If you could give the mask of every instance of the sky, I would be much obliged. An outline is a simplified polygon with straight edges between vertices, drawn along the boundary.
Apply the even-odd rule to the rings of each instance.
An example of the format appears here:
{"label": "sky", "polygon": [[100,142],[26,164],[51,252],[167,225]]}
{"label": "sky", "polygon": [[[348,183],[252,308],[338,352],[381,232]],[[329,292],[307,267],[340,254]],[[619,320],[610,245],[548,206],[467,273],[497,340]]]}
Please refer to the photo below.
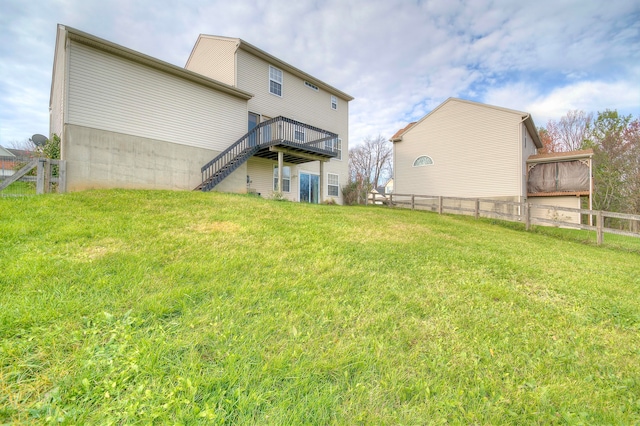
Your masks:
{"label": "sky", "polygon": [[184,66],[199,33],[242,39],[356,98],[349,104],[350,145],[381,135],[387,139],[408,123],[421,118],[451,96],[531,113],[538,128],[565,115],[570,109],[594,113],[613,108],[622,114],[640,118],[640,0],[539,0],[534,2],[479,0],[191,0],[183,2],[172,0],[0,0],[0,145],[10,147],[37,133],[49,135],[49,115],[48,110],[56,30],[58,22],[178,66]]}

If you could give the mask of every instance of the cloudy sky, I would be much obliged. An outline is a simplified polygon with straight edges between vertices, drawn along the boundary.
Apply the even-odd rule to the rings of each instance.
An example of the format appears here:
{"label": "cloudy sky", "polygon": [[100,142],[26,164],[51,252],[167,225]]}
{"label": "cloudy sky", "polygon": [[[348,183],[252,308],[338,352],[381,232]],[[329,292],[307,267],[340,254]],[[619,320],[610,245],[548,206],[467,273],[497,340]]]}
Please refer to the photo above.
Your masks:
{"label": "cloudy sky", "polygon": [[420,118],[451,96],[530,112],[539,127],[573,109],[595,112],[613,109],[640,118],[640,2],[636,0],[540,0],[533,2],[506,0],[191,0],[184,2],[169,0],[0,0],[0,145],[7,146],[27,139],[34,133],[48,134],[48,108],[56,26],[59,22],[179,66],[184,66],[199,33],[241,38],[357,98],[350,105],[350,142],[357,143],[367,136],[381,135],[388,138],[406,123]]}

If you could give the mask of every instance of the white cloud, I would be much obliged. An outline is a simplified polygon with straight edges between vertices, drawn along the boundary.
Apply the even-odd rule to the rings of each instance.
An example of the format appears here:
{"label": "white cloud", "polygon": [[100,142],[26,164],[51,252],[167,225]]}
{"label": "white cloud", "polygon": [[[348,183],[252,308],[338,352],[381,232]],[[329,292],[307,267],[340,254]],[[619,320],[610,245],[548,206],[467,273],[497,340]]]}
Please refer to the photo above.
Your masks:
{"label": "white cloud", "polygon": [[612,108],[636,115],[640,112],[637,85],[640,74],[635,68],[640,61],[640,4],[626,0],[598,2],[543,0],[531,4],[506,0],[445,0],[435,1],[303,0],[292,2],[285,0],[194,0],[183,3],[166,0],[60,0],[49,2],[24,2],[20,0],[4,0],[0,37],[13,42],[0,45],[0,144],[23,139],[48,127],[48,102],[56,23],[62,23],[183,67],[199,33],[239,37],[342,90],[357,98],[350,105],[350,143],[381,134],[388,137],[408,121],[418,119],[451,95],[532,112],[538,125],[565,114],[568,109],[601,110]]}
{"label": "white cloud", "polygon": [[532,113],[539,125],[544,125],[551,119],[555,120],[564,115],[570,110],[582,110],[586,112],[596,112],[608,109],[614,109],[623,114],[630,114],[640,118],[639,110],[640,102],[640,90],[633,90],[633,85],[637,83],[637,79],[633,81],[617,81],[613,82],[595,81],[584,81],[556,89],[547,95],[539,97],[529,104],[528,111]]}
{"label": "white cloud", "polygon": [[571,110],[580,110],[594,113],[608,109],[614,109],[623,114],[631,114],[635,117],[640,117],[640,90],[633,90],[634,86],[640,77],[640,73],[636,73],[636,77],[628,80],[604,81],[600,80],[571,82],[565,85],[557,87],[547,93],[542,93],[539,88],[527,83],[521,82],[505,85],[491,89],[485,94],[484,102],[531,113],[538,126],[545,126],[550,119],[557,120]]}

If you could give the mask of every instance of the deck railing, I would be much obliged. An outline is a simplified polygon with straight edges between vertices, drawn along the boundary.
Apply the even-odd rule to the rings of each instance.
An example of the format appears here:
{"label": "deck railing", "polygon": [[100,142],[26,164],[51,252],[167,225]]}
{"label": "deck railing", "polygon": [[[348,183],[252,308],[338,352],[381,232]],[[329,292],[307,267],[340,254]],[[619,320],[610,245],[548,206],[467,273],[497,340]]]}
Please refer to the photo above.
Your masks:
{"label": "deck railing", "polygon": [[301,148],[315,152],[334,155],[338,154],[339,146],[337,142],[337,134],[284,117],[280,116],[259,124],[201,168],[202,176],[202,184],[197,188],[206,191],[210,190],[249,158],[262,149],[278,144],[282,144],[293,147]]}

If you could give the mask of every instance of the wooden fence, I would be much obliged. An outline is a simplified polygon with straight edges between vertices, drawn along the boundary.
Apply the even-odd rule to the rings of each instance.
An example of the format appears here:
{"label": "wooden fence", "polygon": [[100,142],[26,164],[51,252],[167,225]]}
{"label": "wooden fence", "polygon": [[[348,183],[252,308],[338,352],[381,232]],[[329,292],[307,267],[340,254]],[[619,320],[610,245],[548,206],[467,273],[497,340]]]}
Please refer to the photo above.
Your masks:
{"label": "wooden fence", "polygon": [[[620,213],[535,204],[528,202],[519,202],[482,198],[470,198],[435,196],[408,194],[386,194],[387,200],[386,205],[422,210],[434,211],[440,214],[446,213],[472,215],[476,218],[483,217],[496,218],[524,223],[527,231],[533,225],[543,225],[595,231],[598,246],[603,243],[605,233],[634,237],[640,237],[640,215],[636,215]],[[614,218],[621,227],[615,228],[606,225]]]}
{"label": "wooden fence", "polygon": [[[52,192],[57,192],[62,193],[66,192],[66,162],[63,160],[55,160],[44,158],[32,158],[22,161],[19,158],[11,161],[24,163],[23,167],[9,175],[0,176],[0,196],[12,196],[28,195],[34,193],[32,188],[30,191],[24,189],[24,187],[14,191],[4,191],[8,188],[15,187],[14,183],[19,182],[29,182],[35,185],[35,194],[40,194]],[[33,169],[37,169],[35,175],[30,173]]]}

